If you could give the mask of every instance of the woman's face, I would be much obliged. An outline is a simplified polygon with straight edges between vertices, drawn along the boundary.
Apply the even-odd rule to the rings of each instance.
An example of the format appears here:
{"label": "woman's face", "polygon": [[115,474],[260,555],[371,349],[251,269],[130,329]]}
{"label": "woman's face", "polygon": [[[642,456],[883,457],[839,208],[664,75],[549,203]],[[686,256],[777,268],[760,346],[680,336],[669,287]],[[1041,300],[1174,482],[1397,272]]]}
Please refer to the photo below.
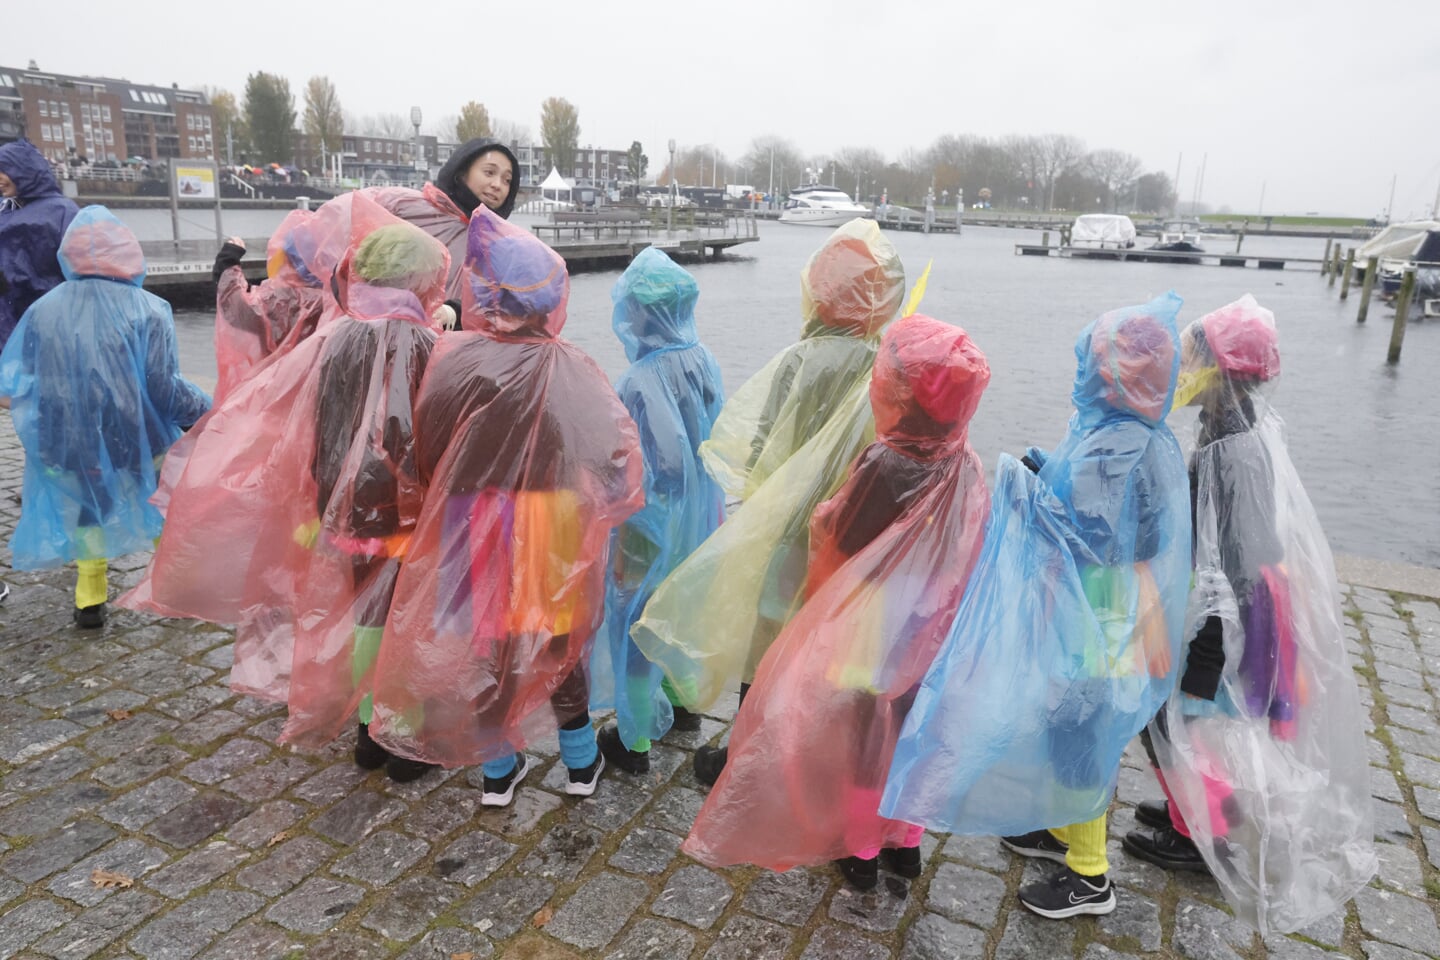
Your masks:
{"label": "woman's face", "polygon": [[482,154],[471,164],[464,177],[464,185],[491,210],[498,210],[508,198],[514,173],[509,160],[502,151],[493,150]]}
{"label": "woman's face", "polygon": [[8,198],[16,196],[17,190],[13,181],[4,173],[0,171],[0,197]]}

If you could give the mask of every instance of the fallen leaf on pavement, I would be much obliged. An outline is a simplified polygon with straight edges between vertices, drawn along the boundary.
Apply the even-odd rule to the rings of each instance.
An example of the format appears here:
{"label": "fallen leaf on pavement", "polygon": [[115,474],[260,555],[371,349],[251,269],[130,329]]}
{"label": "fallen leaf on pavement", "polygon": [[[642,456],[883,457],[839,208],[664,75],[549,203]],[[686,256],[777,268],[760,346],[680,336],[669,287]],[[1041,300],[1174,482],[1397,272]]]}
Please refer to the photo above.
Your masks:
{"label": "fallen leaf on pavement", "polygon": [[96,887],[105,889],[128,888],[133,885],[133,879],[126,875],[97,868],[92,871],[90,880]]}
{"label": "fallen leaf on pavement", "polygon": [[272,847],[279,843],[280,843],[289,838],[288,831],[280,831],[269,839],[266,844],[267,848]]}
{"label": "fallen leaf on pavement", "polygon": [[105,712],[111,721],[121,721],[130,719],[132,715],[130,711],[125,709],[112,709]]}
{"label": "fallen leaf on pavement", "polygon": [[554,913],[554,908],[548,904],[536,913],[533,919],[533,923],[535,927],[539,928],[543,927],[549,923],[553,917]]}

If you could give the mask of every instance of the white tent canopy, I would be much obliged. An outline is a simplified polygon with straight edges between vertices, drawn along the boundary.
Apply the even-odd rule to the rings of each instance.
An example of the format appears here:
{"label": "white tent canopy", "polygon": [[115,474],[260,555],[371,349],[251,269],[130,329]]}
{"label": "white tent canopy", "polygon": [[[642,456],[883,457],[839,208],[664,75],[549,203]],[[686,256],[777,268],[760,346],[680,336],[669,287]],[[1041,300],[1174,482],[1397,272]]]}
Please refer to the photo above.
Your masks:
{"label": "white tent canopy", "polygon": [[552,170],[540,186],[543,197],[550,200],[570,199],[572,184],[558,173],[558,169],[552,166]]}

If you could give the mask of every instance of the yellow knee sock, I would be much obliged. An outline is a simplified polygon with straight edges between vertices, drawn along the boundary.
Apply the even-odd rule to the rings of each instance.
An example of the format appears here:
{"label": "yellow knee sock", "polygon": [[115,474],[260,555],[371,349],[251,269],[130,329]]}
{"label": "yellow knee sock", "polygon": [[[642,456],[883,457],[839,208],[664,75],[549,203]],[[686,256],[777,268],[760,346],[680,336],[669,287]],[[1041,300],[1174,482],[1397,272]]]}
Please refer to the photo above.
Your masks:
{"label": "yellow knee sock", "polygon": [[1108,872],[1106,815],[1102,814],[1097,819],[1050,831],[1058,838],[1069,844],[1066,865],[1077,874],[1088,877],[1100,876]]}
{"label": "yellow knee sock", "polygon": [[103,559],[81,559],[77,561],[78,573],[75,594],[76,607],[81,609],[105,603],[108,595],[107,560]]}

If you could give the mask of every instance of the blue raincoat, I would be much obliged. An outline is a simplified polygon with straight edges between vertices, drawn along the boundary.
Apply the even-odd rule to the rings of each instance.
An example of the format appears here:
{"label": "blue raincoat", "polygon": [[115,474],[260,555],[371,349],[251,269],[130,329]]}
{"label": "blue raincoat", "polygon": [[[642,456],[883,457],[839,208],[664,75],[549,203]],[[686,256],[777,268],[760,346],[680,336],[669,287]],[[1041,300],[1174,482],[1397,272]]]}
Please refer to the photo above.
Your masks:
{"label": "blue raincoat", "polygon": [[1190,524],[1186,467],[1177,442],[1163,421],[1172,401],[1180,355],[1175,319],[1181,300],[1169,293],[1146,305],[1107,312],[1084,330],[1076,345],[1075,409],[1065,439],[1052,454],[1031,450],[1039,475],[1005,454],[998,464],[985,545],[945,644],[926,675],[901,734],[880,809],[885,816],[957,833],[1009,835],[1093,820],[1108,807],[1123,750],[1166,700],[1174,684],[1190,575]]}
{"label": "blue raincoat", "polygon": [[34,302],[64,280],[56,256],[62,237],[79,210],[74,202],[63,196],[46,159],[28,140],[0,145],[0,170],[14,182],[17,189],[16,197],[0,202],[0,349],[4,346],[22,315]]}
{"label": "blue raincoat", "polygon": [[694,312],[699,289],[694,278],[662,252],[649,247],[635,259],[613,288],[613,326],[632,364],[617,384],[617,393],[638,426],[645,467],[645,506],[617,529],[611,546],[612,568],[607,584],[605,622],[596,640],[592,658],[591,709],[615,708],[621,740],[631,748],[642,738],[658,738],[668,731],[674,716],[662,687],[663,672],[640,654],[628,635],[657,585],[717,528],[724,518],[724,493],[703,467],[699,454],[724,403],[721,373],[711,352],[698,340]]}
{"label": "blue raincoat", "polygon": [[151,547],[163,524],[159,511],[147,501],[156,490],[157,463],[168,447],[209,408],[209,397],[180,376],[171,307],[140,288],[145,274],[144,256],[134,235],[104,207],[92,206],[77,214],[58,250],[65,281],[27,310],[0,356],[0,395],[11,396],[13,424],[26,452],[22,514],[11,542],[16,569],[41,569],[80,559],[110,558]]}

